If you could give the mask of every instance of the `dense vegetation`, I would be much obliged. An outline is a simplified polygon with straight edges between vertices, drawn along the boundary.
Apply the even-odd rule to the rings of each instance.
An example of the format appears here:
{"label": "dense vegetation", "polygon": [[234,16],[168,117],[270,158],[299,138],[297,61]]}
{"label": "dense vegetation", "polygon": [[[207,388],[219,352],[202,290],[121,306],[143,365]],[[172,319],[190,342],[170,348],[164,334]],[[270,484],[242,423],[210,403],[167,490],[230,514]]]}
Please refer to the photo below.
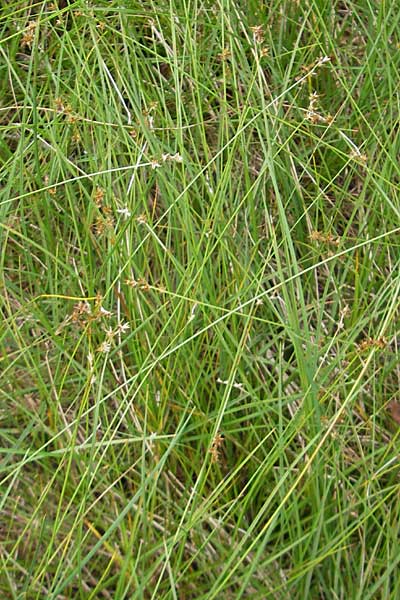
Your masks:
{"label": "dense vegetation", "polygon": [[400,13],[395,1],[181,0],[8,1],[0,8],[0,341],[0,597],[14,599],[294,599],[399,599],[399,432],[400,146],[399,129]]}

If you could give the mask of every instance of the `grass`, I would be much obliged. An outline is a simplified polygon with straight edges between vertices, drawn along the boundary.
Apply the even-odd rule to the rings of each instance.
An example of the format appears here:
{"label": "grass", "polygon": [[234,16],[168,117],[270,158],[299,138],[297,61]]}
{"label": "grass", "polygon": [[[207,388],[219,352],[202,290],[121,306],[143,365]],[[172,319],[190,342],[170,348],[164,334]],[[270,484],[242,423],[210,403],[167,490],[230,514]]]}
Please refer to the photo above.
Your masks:
{"label": "grass", "polygon": [[264,4],[254,0],[66,1],[51,2],[11,0],[0,9],[0,276],[2,321],[0,328],[1,464],[0,593],[6,599],[283,599],[399,599],[399,373],[400,207],[399,126],[400,14],[395,3],[362,0],[337,2],[276,0]]}

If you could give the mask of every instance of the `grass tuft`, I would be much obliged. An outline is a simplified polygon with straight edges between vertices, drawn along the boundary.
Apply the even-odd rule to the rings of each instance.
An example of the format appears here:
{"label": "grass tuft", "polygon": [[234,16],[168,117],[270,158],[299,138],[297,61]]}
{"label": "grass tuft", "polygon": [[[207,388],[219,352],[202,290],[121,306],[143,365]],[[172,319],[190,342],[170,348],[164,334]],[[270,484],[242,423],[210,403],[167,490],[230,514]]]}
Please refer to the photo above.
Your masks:
{"label": "grass tuft", "polygon": [[378,599],[399,598],[399,372],[400,210],[399,125],[400,15],[395,3],[274,0],[265,4],[254,0],[66,1],[9,1],[0,10],[0,455],[0,597],[18,600],[105,599]]}

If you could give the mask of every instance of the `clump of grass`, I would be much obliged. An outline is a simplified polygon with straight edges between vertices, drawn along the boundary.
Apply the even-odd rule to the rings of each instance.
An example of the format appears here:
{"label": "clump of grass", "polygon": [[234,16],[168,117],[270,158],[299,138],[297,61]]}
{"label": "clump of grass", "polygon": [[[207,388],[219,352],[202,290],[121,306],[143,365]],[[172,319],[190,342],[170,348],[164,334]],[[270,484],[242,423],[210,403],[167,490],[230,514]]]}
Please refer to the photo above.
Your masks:
{"label": "clump of grass", "polygon": [[262,9],[259,2],[77,2],[10,2],[0,11],[0,90],[1,382],[1,596],[7,598],[196,598],[396,598],[400,594],[398,579],[398,419],[399,206],[398,123],[399,17],[394,4],[274,1]]}

